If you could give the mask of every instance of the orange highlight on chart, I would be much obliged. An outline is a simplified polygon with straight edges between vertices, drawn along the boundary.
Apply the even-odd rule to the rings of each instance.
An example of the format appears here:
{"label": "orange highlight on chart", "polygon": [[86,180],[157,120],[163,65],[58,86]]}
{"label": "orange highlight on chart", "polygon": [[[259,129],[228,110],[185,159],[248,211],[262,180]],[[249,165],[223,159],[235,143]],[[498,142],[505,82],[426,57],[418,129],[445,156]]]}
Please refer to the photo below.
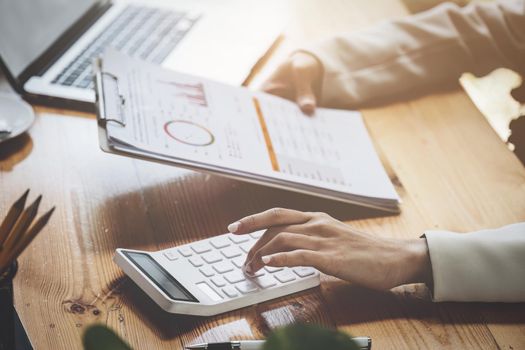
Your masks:
{"label": "orange highlight on chart", "polygon": [[263,134],[267,149],[273,170],[279,172],[280,170],[279,166],[275,152],[269,133],[268,128],[261,109],[260,104],[257,98],[253,96],[253,101],[257,114],[258,118]]}

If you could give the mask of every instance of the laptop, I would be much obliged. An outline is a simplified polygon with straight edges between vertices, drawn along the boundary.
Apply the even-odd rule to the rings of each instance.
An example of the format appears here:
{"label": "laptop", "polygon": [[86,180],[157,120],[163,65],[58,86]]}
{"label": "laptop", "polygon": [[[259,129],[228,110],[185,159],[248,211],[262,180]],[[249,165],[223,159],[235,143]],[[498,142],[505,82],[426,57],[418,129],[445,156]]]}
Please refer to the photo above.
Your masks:
{"label": "laptop", "polygon": [[101,0],[0,0],[0,66],[13,87],[28,100],[33,103],[90,111],[94,110],[95,94],[93,90],[92,63],[106,48],[111,46],[128,55],[178,71],[205,77],[230,84],[239,85],[245,82],[254,66],[276,42],[283,27],[281,0],[181,0],[132,2],[120,0],[113,1]]}

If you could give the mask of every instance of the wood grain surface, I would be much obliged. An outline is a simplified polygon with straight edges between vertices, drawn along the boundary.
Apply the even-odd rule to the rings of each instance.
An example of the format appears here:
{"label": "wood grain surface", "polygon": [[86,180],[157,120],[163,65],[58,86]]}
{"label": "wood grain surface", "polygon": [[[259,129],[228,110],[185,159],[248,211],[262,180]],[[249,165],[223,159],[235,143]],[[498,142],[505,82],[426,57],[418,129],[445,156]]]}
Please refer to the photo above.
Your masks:
{"label": "wood grain surface", "polygon": [[[276,327],[299,321],[336,327],[356,336],[368,335],[373,338],[374,349],[409,349],[432,348],[465,349],[525,349],[525,304],[432,303],[425,285],[409,285],[386,292],[371,291],[324,275],[321,287],[214,317],[203,318],[172,315],[160,310],[111,260],[116,247],[156,250],[223,233],[229,223],[242,216],[276,206],[315,211],[324,211],[359,228],[381,236],[408,238],[418,237],[427,229],[443,228],[461,232],[494,227],[525,220],[525,169],[499,139],[462,91],[455,89],[363,111],[368,128],[403,201],[401,214],[394,216],[354,206],[136,160],[103,153],[98,146],[96,120],[90,115],[37,107],[37,120],[27,135],[0,146],[0,213],[5,212],[13,201],[27,188],[44,195],[43,210],[57,204],[57,211],[48,226],[21,257],[15,284],[15,305],[36,349],[81,349],[81,335],[87,325],[102,322],[115,330],[136,349],[177,349],[194,342],[263,337]],[[289,2],[290,20],[283,43],[251,82],[254,87],[285,54],[308,38],[317,38],[330,33],[361,28],[380,20],[404,15],[406,11],[401,2],[389,1],[304,0]]]}

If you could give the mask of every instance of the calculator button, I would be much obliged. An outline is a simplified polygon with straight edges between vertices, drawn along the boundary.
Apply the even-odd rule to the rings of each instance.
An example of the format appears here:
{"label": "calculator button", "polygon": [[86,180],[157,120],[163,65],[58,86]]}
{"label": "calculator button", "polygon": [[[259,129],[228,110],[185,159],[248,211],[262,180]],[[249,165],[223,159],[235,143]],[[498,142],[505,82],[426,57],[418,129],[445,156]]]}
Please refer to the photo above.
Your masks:
{"label": "calculator button", "polygon": [[217,272],[222,274],[234,270],[234,267],[231,262],[227,261],[222,261],[218,263],[213,265],[213,267]]}
{"label": "calculator button", "polygon": [[219,301],[223,299],[221,295],[219,294],[211,287],[206,283],[205,282],[201,282],[196,284],[199,288],[202,291],[209,297],[214,301]]}
{"label": "calculator button", "polygon": [[222,289],[222,290],[228,297],[232,298],[237,296],[238,294],[238,293],[234,288],[230,286],[227,286]]}
{"label": "calculator button", "polygon": [[243,294],[247,294],[255,291],[258,290],[258,286],[253,282],[249,280],[246,280],[239,283],[235,284],[235,287]]}
{"label": "calculator button", "polygon": [[234,265],[238,268],[242,268],[244,265],[245,260],[246,260],[244,256],[240,256],[231,260]]}
{"label": "calculator button", "polygon": [[264,269],[270,273],[272,273],[283,270],[283,268],[281,267],[275,267],[269,266],[265,266]]}
{"label": "calculator button", "polygon": [[236,246],[232,246],[221,250],[221,252],[225,257],[230,259],[238,256],[242,255],[242,251]]}
{"label": "calculator button", "polygon": [[282,283],[284,283],[292,281],[296,279],[296,276],[289,270],[285,270],[276,273],[273,275],[276,279]]}
{"label": "calculator button", "polygon": [[297,267],[292,270],[300,277],[304,277],[309,276],[315,274],[315,270],[313,268],[307,267]]}
{"label": "calculator button", "polygon": [[250,236],[255,239],[259,239],[264,233],[264,230],[260,230],[262,231],[257,231],[249,234],[249,236]]}
{"label": "calculator button", "polygon": [[261,269],[257,271],[254,273],[248,275],[251,277],[258,277],[262,276],[266,274],[266,271],[263,269]]}
{"label": "calculator button", "polygon": [[271,275],[267,275],[265,276],[259,277],[256,281],[259,286],[264,289],[267,288],[274,286],[278,283],[276,281]]}
{"label": "calculator button", "polygon": [[230,272],[224,275],[224,278],[230,283],[235,283],[246,280],[245,279],[245,275],[242,272],[238,271],[232,271],[234,272]]}
{"label": "calculator button", "polygon": [[202,255],[203,260],[210,264],[223,260],[223,258],[218,252],[214,251],[210,252],[209,252]]}
{"label": "calculator button", "polygon": [[216,237],[210,240],[211,245],[217,249],[220,249],[231,245],[231,241],[225,236],[218,236],[220,237]]}
{"label": "calculator button", "polygon": [[209,243],[205,242],[196,242],[191,245],[191,249],[197,253],[199,254],[211,251],[212,248]]}
{"label": "calculator button", "polygon": [[178,253],[174,250],[170,250],[163,253],[163,254],[168,260],[173,261],[178,259],[179,257]]}
{"label": "calculator button", "polygon": [[247,235],[233,235],[233,234],[228,236],[231,241],[237,244],[238,244],[249,241],[250,239],[251,238]]}
{"label": "calculator button", "polygon": [[215,272],[210,266],[206,265],[199,269],[202,274],[206,277],[210,277],[216,274],[215,273]]}
{"label": "calculator button", "polygon": [[188,257],[192,255],[194,255],[193,254],[192,250],[188,247],[183,247],[178,249],[181,255],[185,256],[183,257]]}
{"label": "calculator button", "polygon": [[203,260],[199,257],[197,256],[195,256],[188,259],[188,261],[195,267],[199,267],[203,265],[204,264]]}
{"label": "calculator button", "polygon": [[214,276],[216,277],[212,277],[211,280],[214,285],[218,287],[223,287],[227,284],[226,283],[225,279],[221,276]]}
{"label": "calculator button", "polygon": [[248,253],[254,245],[257,242],[255,241],[249,241],[244,243],[239,246],[245,253]]}

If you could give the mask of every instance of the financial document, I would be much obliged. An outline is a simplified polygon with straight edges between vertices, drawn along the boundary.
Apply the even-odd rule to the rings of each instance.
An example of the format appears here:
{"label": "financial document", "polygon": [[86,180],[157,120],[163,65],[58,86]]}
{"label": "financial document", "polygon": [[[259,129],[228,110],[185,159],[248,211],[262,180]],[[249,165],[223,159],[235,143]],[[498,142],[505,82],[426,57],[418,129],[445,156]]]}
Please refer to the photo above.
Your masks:
{"label": "financial document", "polygon": [[233,171],[244,176],[255,176],[261,179],[273,179],[286,184],[291,183],[359,196],[383,199],[398,202],[398,197],[375,151],[361,116],[359,112],[318,108],[313,116],[304,115],[294,103],[278,97],[240,87],[229,86],[202,78],[174,72],[129,58],[114,51],[108,51],[102,61],[102,84],[106,94],[114,92],[119,96],[115,101],[120,102],[118,110],[109,105],[107,97],[105,111],[119,116],[106,116],[106,127],[108,138],[116,148],[134,149],[193,165]]}

